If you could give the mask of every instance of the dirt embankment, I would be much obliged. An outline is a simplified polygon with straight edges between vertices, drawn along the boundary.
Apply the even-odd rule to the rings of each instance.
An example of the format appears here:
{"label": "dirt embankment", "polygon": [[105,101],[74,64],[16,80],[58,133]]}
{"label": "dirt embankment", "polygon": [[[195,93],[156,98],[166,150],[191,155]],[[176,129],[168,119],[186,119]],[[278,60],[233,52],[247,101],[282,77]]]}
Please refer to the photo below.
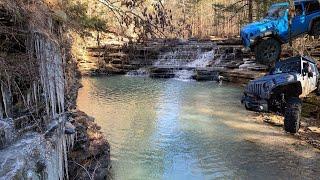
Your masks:
{"label": "dirt embankment", "polygon": [[[302,140],[307,142],[315,147],[315,148],[320,149],[320,120],[319,116],[320,112],[320,97],[313,94],[305,99],[304,98],[302,116],[301,127],[298,133],[294,135],[296,137]],[[274,113],[267,113],[269,114],[262,113],[258,113],[258,115],[257,119],[273,126],[282,127],[283,127],[284,122],[284,118],[281,116]]]}

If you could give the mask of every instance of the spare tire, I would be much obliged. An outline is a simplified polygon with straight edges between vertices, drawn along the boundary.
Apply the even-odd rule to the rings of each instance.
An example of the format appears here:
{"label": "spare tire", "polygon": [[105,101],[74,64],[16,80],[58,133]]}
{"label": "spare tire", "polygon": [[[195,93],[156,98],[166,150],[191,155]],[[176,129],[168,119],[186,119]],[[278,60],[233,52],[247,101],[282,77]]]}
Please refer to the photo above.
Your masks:
{"label": "spare tire", "polygon": [[300,127],[301,113],[302,109],[302,105],[301,100],[297,97],[291,97],[287,102],[286,109],[285,107],[285,112],[284,117],[285,115],[284,124],[284,128],[286,132],[293,133],[297,133]]}
{"label": "spare tire", "polygon": [[281,43],[277,40],[274,38],[270,38],[260,41],[255,47],[255,53],[256,61],[262,64],[270,66],[276,61],[279,60],[281,52]]}

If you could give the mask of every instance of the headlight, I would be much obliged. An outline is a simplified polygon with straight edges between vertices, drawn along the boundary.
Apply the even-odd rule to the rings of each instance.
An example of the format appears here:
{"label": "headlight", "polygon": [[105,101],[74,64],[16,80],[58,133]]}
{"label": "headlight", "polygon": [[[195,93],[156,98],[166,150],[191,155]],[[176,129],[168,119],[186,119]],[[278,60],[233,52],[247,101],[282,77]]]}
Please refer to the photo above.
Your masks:
{"label": "headlight", "polygon": [[275,84],[273,83],[275,82],[270,81],[265,83],[264,82],[263,87],[265,92],[267,92],[271,91]]}

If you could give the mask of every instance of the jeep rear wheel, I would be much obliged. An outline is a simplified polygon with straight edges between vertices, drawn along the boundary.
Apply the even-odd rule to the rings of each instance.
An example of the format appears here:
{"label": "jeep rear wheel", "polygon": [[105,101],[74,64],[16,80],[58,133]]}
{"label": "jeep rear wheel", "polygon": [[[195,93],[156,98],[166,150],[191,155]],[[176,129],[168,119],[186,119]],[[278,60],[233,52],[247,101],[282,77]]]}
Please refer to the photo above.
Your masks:
{"label": "jeep rear wheel", "polygon": [[320,34],[320,21],[319,20],[313,23],[311,31],[311,35],[315,36],[319,36]]}
{"label": "jeep rear wheel", "polygon": [[281,46],[280,42],[273,38],[270,38],[263,40],[256,45],[255,49],[255,53],[256,59],[259,63],[267,65],[270,65],[279,59],[281,51]]}
{"label": "jeep rear wheel", "polygon": [[284,128],[286,132],[293,133],[297,133],[300,127],[301,113],[302,109],[302,105],[301,100],[297,97],[293,97],[293,98],[288,99],[285,111]]}

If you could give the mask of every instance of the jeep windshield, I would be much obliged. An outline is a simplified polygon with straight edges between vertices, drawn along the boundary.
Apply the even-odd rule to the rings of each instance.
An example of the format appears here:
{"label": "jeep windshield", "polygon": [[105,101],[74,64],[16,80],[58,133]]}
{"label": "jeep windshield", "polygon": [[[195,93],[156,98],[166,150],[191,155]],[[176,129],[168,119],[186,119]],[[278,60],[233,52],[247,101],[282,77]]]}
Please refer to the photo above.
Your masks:
{"label": "jeep windshield", "polygon": [[276,67],[271,70],[270,75],[273,75],[285,73],[299,73],[300,75],[301,71],[301,62],[299,61],[293,61],[291,62],[285,62],[277,64]]}
{"label": "jeep windshield", "polygon": [[264,17],[267,18],[272,19],[276,19],[285,15],[285,13],[288,8],[288,6],[284,5],[278,5],[276,6],[272,6],[268,11],[266,16]]}

